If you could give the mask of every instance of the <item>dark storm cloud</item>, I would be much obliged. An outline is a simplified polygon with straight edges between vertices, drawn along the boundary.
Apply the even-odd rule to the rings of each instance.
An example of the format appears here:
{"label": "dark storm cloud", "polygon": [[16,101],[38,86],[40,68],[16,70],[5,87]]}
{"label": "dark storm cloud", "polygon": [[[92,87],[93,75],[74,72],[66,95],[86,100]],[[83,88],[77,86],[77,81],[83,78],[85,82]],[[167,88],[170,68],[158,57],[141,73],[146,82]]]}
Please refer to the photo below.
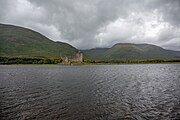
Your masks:
{"label": "dark storm cloud", "polygon": [[52,39],[58,41],[56,40],[67,42],[81,49],[85,48],[102,47],[109,47],[118,42],[150,43],[158,45],[170,49],[180,50],[179,40],[180,36],[180,0],[93,0],[95,1],[89,0],[0,0],[0,22],[14,24],[23,26],[31,28],[40,32]]}

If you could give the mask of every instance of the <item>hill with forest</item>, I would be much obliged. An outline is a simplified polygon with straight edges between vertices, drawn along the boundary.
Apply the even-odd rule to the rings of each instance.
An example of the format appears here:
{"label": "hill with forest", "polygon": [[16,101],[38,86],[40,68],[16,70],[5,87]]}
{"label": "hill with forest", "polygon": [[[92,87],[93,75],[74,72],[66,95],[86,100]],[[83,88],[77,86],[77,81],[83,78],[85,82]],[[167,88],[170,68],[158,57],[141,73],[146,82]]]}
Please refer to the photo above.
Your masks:
{"label": "hill with forest", "polygon": [[179,60],[180,58],[180,51],[175,51],[163,49],[164,48],[155,45],[149,44],[141,44],[123,43],[120,43],[116,44],[110,48],[96,48],[82,51],[85,53],[87,57],[87,59],[98,60],[120,60],[125,61],[129,60],[131,61],[148,60]]}

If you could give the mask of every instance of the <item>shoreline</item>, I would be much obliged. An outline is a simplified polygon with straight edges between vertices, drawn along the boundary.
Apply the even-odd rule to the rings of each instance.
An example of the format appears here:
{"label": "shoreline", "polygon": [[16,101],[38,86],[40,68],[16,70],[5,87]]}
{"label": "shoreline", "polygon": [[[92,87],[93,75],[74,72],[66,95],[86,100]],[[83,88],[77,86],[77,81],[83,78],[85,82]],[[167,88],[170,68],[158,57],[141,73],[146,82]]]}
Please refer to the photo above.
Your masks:
{"label": "shoreline", "polygon": [[0,66],[87,66],[102,65],[138,65],[145,64],[143,65],[148,64],[180,64],[180,62],[161,62],[159,63],[83,63],[77,64],[79,63],[67,64],[0,64]]}

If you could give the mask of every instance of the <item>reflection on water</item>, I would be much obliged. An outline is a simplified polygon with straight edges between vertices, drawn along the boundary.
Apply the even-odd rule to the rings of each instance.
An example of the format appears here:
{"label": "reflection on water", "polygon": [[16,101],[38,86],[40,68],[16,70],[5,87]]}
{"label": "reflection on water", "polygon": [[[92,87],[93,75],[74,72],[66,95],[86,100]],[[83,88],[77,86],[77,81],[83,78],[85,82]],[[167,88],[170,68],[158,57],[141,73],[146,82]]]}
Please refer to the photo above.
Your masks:
{"label": "reflection on water", "polygon": [[2,120],[29,119],[29,120],[34,119],[42,120],[49,119],[71,120],[80,119],[88,119],[92,120],[99,119],[108,119],[145,120],[153,119],[171,120],[180,119],[180,65],[170,65],[118,65],[96,66],[0,66],[0,117]]}

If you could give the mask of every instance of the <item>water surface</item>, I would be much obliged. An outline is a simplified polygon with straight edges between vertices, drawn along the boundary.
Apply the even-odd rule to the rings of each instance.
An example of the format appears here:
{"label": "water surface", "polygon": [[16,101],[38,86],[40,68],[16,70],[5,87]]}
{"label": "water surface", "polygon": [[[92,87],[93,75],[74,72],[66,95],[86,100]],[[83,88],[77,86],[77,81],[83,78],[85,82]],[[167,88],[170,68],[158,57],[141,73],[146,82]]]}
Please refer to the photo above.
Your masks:
{"label": "water surface", "polygon": [[89,66],[0,66],[0,119],[5,120],[25,119],[28,120],[34,119],[41,120],[51,119],[72,120],[78,119],[79,120],[85,119],[89,120],[109,120],[113,119],[138,120],[152,120],[156,119],[161,120],[176,120],[180,119],[180,65],[174,64],[146,65],[111,65]]}

